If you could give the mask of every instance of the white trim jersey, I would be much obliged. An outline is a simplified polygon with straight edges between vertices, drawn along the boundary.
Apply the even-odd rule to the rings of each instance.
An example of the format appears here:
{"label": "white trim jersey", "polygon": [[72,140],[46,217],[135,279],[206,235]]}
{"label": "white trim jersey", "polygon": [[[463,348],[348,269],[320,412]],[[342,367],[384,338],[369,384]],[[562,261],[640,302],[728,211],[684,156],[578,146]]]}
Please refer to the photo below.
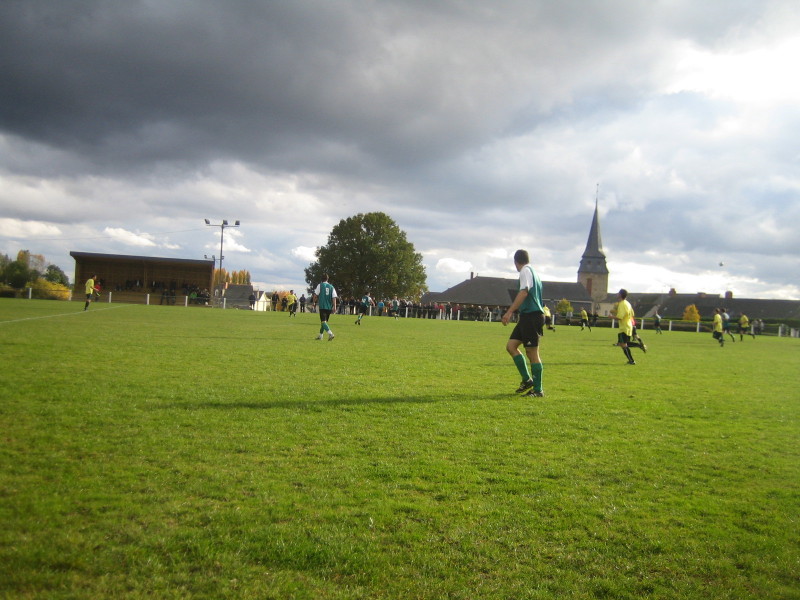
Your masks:
{"label": "white trim jersey", "polygon": [[338,298],[337,293],[333,285],[327,282],[321,282],[317,287],[314,292],[318,299],[318,306],[320,310],[333,310],[333,299]]}
{"label": "white trim jersey", "polygon": [[528,294],[519,309],[519,313],[543,313],[542,288],[542,284],[539,277],[530,265],[525,265],[519,272],[518,292],[526,288]]}

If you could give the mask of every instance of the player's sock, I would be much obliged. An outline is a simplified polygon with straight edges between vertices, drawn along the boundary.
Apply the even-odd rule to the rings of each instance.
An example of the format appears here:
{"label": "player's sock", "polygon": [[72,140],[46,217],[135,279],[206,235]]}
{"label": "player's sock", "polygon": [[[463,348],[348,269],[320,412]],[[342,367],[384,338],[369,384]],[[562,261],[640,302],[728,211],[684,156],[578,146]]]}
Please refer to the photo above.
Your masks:
{"label": "player's sock", "polygon": [[527,362],[525,356],[520,353],[513,357],[514,362],[518,370],[522,377],[522,381],[529,381],[531,378],[531,374],[528,368]]}
{"label": "player's sock", "polygon": [[534,382],[533,390],[536,392],[543,392],[543,363],[531,363],[532,378]]}

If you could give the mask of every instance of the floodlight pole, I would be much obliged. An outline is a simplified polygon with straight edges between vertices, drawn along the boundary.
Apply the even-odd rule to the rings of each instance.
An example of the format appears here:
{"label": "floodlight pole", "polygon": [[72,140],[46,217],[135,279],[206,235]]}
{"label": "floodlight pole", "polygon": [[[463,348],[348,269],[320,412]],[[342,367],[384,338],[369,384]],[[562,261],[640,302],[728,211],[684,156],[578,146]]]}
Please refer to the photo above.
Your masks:
{"label": "floodlight pole", "polygon": [[[223,251],[224,231],[226,227],[240,227],[240,221],[236,220],[232,226],[225,218],[220,224],[212,224],[209,219],[205,219],[205,225],[213,227],[220,227],[221,232],[220,239],[220,255],[218,259],[219,264],[220,278],[222,275],[222,263],[224,258]],[[221,278],[219,283],[220,289],[220,298],[222,295],[223,283]]]}

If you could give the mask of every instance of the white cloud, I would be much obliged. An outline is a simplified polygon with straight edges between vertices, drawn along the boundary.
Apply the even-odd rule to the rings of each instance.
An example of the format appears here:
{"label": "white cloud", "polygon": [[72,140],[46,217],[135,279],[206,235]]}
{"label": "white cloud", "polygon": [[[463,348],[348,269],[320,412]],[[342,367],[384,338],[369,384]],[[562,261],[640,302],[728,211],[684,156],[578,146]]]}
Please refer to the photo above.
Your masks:
{"label": "white cloud", "polygon": [[472,263],[452,258],[440,258],[437,262],[435,267],[437,271],[448,274],[455,273],[468,273],[473,268]]}
{"label": "white cloud", "polygon": [[104,229],[104,233],[114,240],[130,246],[151,247],[156,247],[157,245],[153,240],[153,236],[145,233],[136,233],[120,228],[107,228]]}
{"label": "white cloud", "polygon": [[316,247],[299,246],[292,249],[291,252],[292,256],[294,256],[310,263],[316,261]]}
{"label": "white cloud", "polygon": [[62,233],[58,226],[38,221],[27,221],[16,219],[0,218],[0,236],[19,239],[49,237],[54,237],[61,236]]}

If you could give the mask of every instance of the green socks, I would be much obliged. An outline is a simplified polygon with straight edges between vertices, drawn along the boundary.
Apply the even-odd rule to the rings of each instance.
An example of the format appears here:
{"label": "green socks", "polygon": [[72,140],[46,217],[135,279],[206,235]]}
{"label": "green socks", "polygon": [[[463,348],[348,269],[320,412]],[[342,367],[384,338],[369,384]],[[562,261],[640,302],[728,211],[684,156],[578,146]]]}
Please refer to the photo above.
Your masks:
{"label": "green socks", "polygon": [[527,381],[531,379],[531,375],[527,365],[526,359],[524,355],[520,353],[514,356],[513,359],[516,366],[522,377],[522,381]]}
{"label": "green socks", "polygon": [[542,377],[543,371],[543,363],[531,363],[532,378],[534,382],[534,391],[539,392],[543,391]]}

